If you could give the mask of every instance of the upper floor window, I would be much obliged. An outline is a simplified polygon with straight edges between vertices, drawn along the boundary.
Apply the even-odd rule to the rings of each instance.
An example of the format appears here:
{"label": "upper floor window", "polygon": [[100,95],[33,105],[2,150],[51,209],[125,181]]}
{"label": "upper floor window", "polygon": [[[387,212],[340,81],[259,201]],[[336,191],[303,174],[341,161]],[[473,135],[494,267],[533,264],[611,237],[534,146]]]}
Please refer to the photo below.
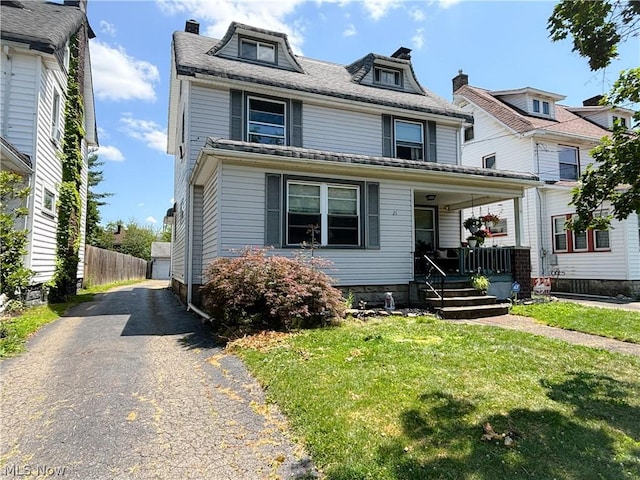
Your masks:
{"label": "upper floor window", "polygon": [[332,184],[321,182],[306,182],[297,180],[287,182],[287,211],[286,244],[293,245],[313,241],[320,245],[343,246],[360,246],[360,189],[359,185],[337,184]]}
{"label": "upper floor window", "polygon": [[286,104],[283,102],[273,101],[249,97],[247,104],[248,113],[247,118],[247,123],[248,141],[259,143],[277,145],[286,145]]}
{"label": "upper floor window", "polygon": [[68,41],[67,42],[65,46],[63,57],[63,63],[64,69],[68,71],[70,63],[70,45]]}
{"label": "upper floor window", "polygon": [[613,124],[615,125],[617,121],[622,127],[626,128],[627,126],[626,118],[624,117],[619,117],[614,115],[613,118]]}
{"label": "upper floor window", "polygon": [[55,206],[56,200],[55,193],[51,190],[50,190],[45,187],[44,186],[42,196],[42,211],[50,215],[55,215]]}
{"label": "upper floor window", "polygon": [[542,104],[542,113],[546,115],[549,115],[550,113],[550,106],[549,102],[543,101]]}
{"label": "upper floor window", "polygon": [[540,102],[538,99],[534,99],[533,102],[533,112],[538,113],[540,113]]}
{"label": "upper floor window", "polygon": [[424,135],[422,123],[395,120],[395,146],[396,152],[395,157],[410,160],[422,160],[424,157]]}
{"label": "upper floor window", "polygon": [[559,172],[560,180],[577,180],[579,176],[579,159],[578,150],[576,147],[564,146],[558,146],[559,164]]}
{"label": "upper floor window", "polygon": [[396,70],[380,68],[381,67],[374,67],[374,82],[378,84],[397,87],[402,87],[402,73]]}
{"label": "upper floor window", "polygon": [[51,137],[56,143],[59,142],[62,136],[61,121],[61,101],[60,94],[54,90],[53,97],[52,113],[51,126]]}
{"label": "upper floor window", "polygon": [[240,44],[240,55],[242,58],[264,62],[275,63],[276,57],[276,45],[255,40],[241,39]]}
{"label": "upper floor window", "polygon": [[494,169],[496,169],[496,158],[495,154],[494,154],[483,157],[482,164],[483,168]]}
{"label": "upper floor window", "polygon": [[465,142],[474,139],[474,128],[473,126],[469,126],[464,129],[464,140]]}

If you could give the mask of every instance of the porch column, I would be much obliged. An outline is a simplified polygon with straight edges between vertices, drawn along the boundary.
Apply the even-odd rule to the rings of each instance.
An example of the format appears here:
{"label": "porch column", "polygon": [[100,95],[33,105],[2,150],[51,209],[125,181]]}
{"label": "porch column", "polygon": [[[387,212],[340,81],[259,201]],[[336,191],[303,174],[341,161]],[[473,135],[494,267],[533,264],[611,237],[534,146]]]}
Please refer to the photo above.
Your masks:
{"label": "porch column", "polygon": [[523,238],[521,220],[522,216],[521,214],[522,204],[521,197],[517,197],[513,199],[514,203],[514,223],[515,223],[514,227],[515,231],[515,246],[518,247],[522,246],[522,236]]}

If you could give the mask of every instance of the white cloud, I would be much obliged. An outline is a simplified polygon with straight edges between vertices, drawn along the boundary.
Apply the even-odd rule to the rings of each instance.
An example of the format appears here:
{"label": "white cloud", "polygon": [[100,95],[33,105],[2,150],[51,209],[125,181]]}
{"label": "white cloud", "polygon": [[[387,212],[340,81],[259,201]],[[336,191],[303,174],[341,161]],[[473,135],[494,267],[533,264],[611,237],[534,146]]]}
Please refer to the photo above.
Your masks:
{"label": "white cloud", "polygon": [[143,207],[144,205],[145,204],[141,202],[136,205],[139,207]]}
{"label": "white cloud", "polygon": [[414,8],[409,13],[412,20],[416,22],[420,22],[424,20],[425,18],[425,14],[420,10],[416,8]]}
{"label": "white cloud", "polygon": [[345,37],[349,37],[353,36],[357,34],[357,31],[355,25],[351,24],[348,24],[343,32],[343,36]]}
{"label": "white cloud", "polygon": [[96,152],[100,160],[104,160],[117,162],[121,162],[125,160],[125,158],[121,151],[115,146],[109,146],[101,145]]}
{"label": "white cloud", "polygon": [[202,34],[216,38],[221,38],[227,30],[230,23],[235,21],[257,27],[286,33],[292,48],[296,53],[301,54],[302,50],[304,27],[300,25],[295,25],[285,19],[294,12],[297,7],[307,0],[281,0],[270,2],[264,2],[240,0],[157,0],[157,4],[164,13],[171,15],[181,15],[187,18],[193,18],[200,22]]}
{"label": "white cloud", "polygon": [[155,224],[157,223],[157,220],[152,216],[149,216],[144,220],[148,223]]}
{"label": "white cloud", "polygon": [[96,40],[91,40],[90,45],[93,82],[95,95],[102,100],[111,100],[115,101],[135,99],[149,101],[155,101],[156,97],[154,85],[160,78],[158,68],[154,65],[145,61],[136,59],[128,55],[123,47],[115,48]]}
{"label": "white cloud", "polygon": [[131,114],[127,114],[119,120],[124,126],[122,130],[131,137],[142,141],[150,148],[166,154],[167,142],[167,132],[156,123],[150,120],[145,120],[133,118]]}
{"label": "white cloud", "polygon": [[114,25],[106,21],[102,20],[101,20],[99,26],[100,24],[100,29],[101,33],[103,33],[113,37],[116,33],[117,31]]}
{"label": "white cloud", "polygon": [[439,3],[442,8],[447,8],[460,2],[462,0],[439,0]]}
{"label": "white cloud", "polygon": [[418,50],[422,48],[424,44],[424,29],[420,28],[421,29],[417,29],[415,34],[412,38],[413,44],[415,49],[419,49]]}
{"label": "white cloud", "polygon": [[370,17],[374,20],[379,20],[385,16],[391,9],[398,8],[401,2],[398,0],[368,0],[364,2],[363,1],[363,5],[368,12]]}

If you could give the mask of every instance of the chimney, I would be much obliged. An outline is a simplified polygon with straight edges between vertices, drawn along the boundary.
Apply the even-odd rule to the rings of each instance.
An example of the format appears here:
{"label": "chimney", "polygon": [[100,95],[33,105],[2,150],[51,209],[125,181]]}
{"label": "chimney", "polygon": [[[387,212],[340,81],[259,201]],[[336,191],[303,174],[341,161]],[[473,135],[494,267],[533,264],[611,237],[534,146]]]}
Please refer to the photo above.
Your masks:
{"label": "chimney", "polygon": [[197,35],[199,35],[199,22],[196,21],[192,19],[191,19],[187,21],[186,20],[185,28],[185,32],[189,33],[193,33]]}
{"label": "chimney", "polygon": [[392,58],[396,58],[406,60],[410,60],[411,58],[411,54],[410,56],[411,49],[404,47],[399,47],[391,56]]}
{"label": "chimney", "polygon": [[461,70],[458,70],[458,75],[452,79],[453,89],[453,93],[454,93],[463,86],[468,84],[468,75],[463,73],[463,69],[459,69]]}
{"label": "chimney", "polygon": [[595,96],[590,98],[583,101],[583,106],[598,106],[600,105],[600,101],[603,97],[603,95],[597,95]]}
{"label": "chimney", "polygon": [[64,5],[67,6],[78,7],[82,12],[86,14],[87,12],[87,0],[64,0]]}

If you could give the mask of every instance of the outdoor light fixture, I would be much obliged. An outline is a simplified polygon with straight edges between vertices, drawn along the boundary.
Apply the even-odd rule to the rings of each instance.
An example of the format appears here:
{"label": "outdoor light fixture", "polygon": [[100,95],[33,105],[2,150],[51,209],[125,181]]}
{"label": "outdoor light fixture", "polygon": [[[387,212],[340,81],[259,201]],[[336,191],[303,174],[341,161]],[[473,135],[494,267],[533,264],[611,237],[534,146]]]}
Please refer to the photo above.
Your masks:
{"label": "outdoor light fixture", "polygon": [[434,194],[429,194],[424,196],[427,201],[434,201],[436,197],[436,195]]}

